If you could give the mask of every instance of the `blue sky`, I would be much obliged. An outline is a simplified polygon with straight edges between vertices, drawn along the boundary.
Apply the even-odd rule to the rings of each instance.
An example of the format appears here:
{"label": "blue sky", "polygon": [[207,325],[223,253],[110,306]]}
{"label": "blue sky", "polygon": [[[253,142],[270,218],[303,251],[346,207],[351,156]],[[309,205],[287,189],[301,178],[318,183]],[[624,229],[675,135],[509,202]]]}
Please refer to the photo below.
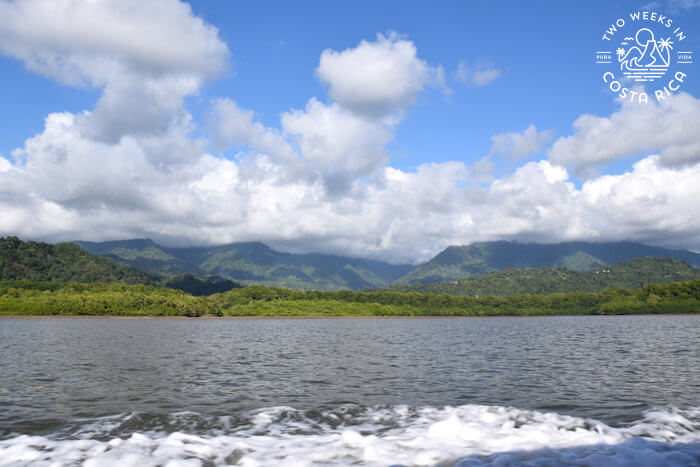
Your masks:
{"label": "blue sky", "polygon": [[[417,59],[433,72],[440,68],[444,74],[444,83],[424,83],[410,104],[401,108],[397,122],[377,129],[391,133],[383,150],[387,159],[364,171],[352,168],[350,175],[342,174],[346,183],[383,184],[375,179],[377,166],[414,174],[424,164],[459,162],[465,171],[491,153],[493,135],[522,132],[531,125],[548,135],[541,147],[520,158],[492,155],[493,173],[482,184],[509,179],[530,161],[546,160],[553,143],[576,135],[572,125],[584,113],[607,118],[622,109],[600,80],[600,71],[593,62],[593,51],[598,50],[602,31],[615,19],[642,7],[665,12],[689,33],[683,48],[697,50],[700,43],[700,9],[694,0],[673,0],[666,2],[603,1],[585,2],[536,1],[344,2],[190,2],[191,12],[175,1],[144,2],[157,23],[161,14],[171,7],[183,16],[173,29],[199,17],[228,52],[218,73],[198,75],[196,89],[182,92],[182,110],[193,119],[186,132],[190,141],[215,139],[206,122],[217,99],[230,99],[239,110],[252,111],[253,123],[260,123],[271,133],[287,133],[280,121],[281,114],[300,111],[314,98],[329,108],[334,105],[330,81],[320,79],[317,70],[322,52],[355,50],[363,40],[376,45],[378,33],[414,45]],[[63,36],[47,37],[44,44],[25,31],[3,38],[0,22],[0,52],[2,83],[0,95],[5,117],[0,128],[0,154],[19,168],[22,162],[12,156],[20,147],[25,161],[33,158],[24,140],[46,133],[45,120],[51,113],[66,112],[76,116],[100,106],[111,80],[97,76],[92,68],[79,71],[96,82],[74,86],[54,70],[30,67],[45,50],[67,62],[90,52],[127,64],[132,56],[115,57],[107,54],[132,53],[135,47],[128,43],[118,52],[95,51],[83,40],[63,46]],[[259,238],[288,249],[335,251],[346,249],[353,255],[367,247],[347,244],[342,233],[300,228],[276,236],[273,229],[253,227],[234,234],[195,233],[175,234],[166,227],[135,225],[121,231],[111,221],[106,225],[75,226],[47,229],[27,226],[19,219],[2,230],[39,238],[60,239],[85,233],[88,238],[149,236],[173,243],[218,243]],[[681,236],[675,227],[670,237],[658,224],[631,230],[619,226],[603,233],[591,219],[582,230],[572,227],[584,221],[569,218],[566,233],[551,234],[557,227],[528,226],[449,234],[442,238],[428,229],[406,257],[416,258],[453,242],[501,238],[542,241],[591,235],[600,239],[631,238],[671,246],[696,247],[698,234],[693,228]],[[629,174],[642,158],[676,148],[674,141],[654,141],[623,150],[582,168],[562,161],[577,154],[550,158],[552,163],[566,171],[566,181],[579,190],[592,176]],[[208,154],[242,163],[262,151],[247,139],[222,146],[206,144]],[[457,74],[461,62],[465,67],[495,70],[499,76],[484,85],[464,84]],[[402,247],[387,240],[387,225],[368,234],[371,243],[379,254]],[[691,78],[682,88],[694,106],[699,92],[696,64],[691,66]],[[53,201],[79,218],[77,197]],[[24,12],[28,26],[45,2],[30,0],[31,8]],[[328,210],[345,206],[329,189]],[[338,176],[337,160],[330,174],[321,175],[326,187]],[[65,185],[83,186],[65,172]],[[563,144],[580,144],[595,131]],[[0,2],[20,12],[19,2]],[[622,114],[619,120],[634,118],[634,110]],[[110,194],[100,205],[109,211]],[[32,52],[17,45],[26,40]],[[686,146],[688,130],[679,137]],[[459,193],[471,200],[481,195]],[[300,148],[299,158],[311,160]],[[470,182],[451,180],[458,187]],[[475,213],[459,213],[468,216],[473,224]]]}

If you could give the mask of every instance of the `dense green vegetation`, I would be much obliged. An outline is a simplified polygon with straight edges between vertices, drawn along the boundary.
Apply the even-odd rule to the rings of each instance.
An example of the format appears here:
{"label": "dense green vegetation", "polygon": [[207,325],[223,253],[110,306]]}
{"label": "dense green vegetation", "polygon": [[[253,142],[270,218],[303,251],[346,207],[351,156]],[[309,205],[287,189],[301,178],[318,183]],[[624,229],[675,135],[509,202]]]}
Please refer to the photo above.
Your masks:
{"label": "dense green vegetation", "polygon": [[[109,257],[98,257],[70,243],[53,245],[36,242],[24,242],[14,237],[0,238],[0,280],[54,281],[59,282],[140,284],[181,290],[196,296],[217,294],[241,287],[240,283],[224,278],[232,276],[247,277],[246,283],[293,287],[301,289],[338,289],[342,284],[353,289],[368,285],[386,284],[390,274],[398,275],[403,267],[323,255],[291,255],[277,252],[260,243],[238,244],[212,248],[163,249],[149,240],[141,240],[93,244],[95,251]],[[495,296],[581,292],[598,292],[613,288],[637,289],[651,283],[659,284],[697,279],[700,272],[681,260],[665,258],[638,258],[613,266],[598,266],[587,272],[572,271],[565,268],[513,269],[485,274],[471,279],[427,284],[393,284],[382,289],[366,289],[372,296],[389,292],[412,292],[439,294]],[[167,262],[170,271],[192,268],[200,272],[228,272],[225,277],[211,275],[203,280],[187,272],[172,276],[148,274],[128,266],[142,260]],[[311,301],[336,301],[336,309],[344,309],[346,301],[343,297],[312,295]],[[505,248],[522,249],[523,245],[496,242],[492,244],[480,244],[482,253],[496,243]],[[279,310],[279,302],[285,300],[274,299],[275,304],[256,305],[258,309]],[[462,267],[465,263],[464,251],[461,247],[453,258]],[[499,265],[499,255],[490,250],[487,256],[493,264]],[[300,303],[309,297],[295,299],[293,308],[303,314]],[[383,280],[363,267],[369,264],[382,274]],[[448,261],[444,257],[449,248],[437,257],[444,266]],[[370,303],[393,307],[397,304],[378,301]],[[424,307],[420,313],[430,313],[433,305]],[[524,253],[521,261],[533,259]],[[210,306],[198,302],[199,308]],[[117,258],[122,264],[115,262],[110,256]],[[303,307],[315,307],[310,302]],[[215,313],[223,312],[215,306]],[[467,249],[473,252],[476,245]]]}
{"label": "dense green vegetation", "polygon": [[106,283],[115,282],[127,284],[142,284],[182,290],[193,295],[209,295],[242,287],[242,285],[232,281],[212,276],[202,279],[186,274],[170,277],[147,274],[125,265],[120,264],[111,259],[93,255],[72,243],[62,243],[55,245],[45,243],[20,240],[16,237],[0,238],[0,280],[17,280],[88,283]]}
{"label": "dense green vegetation", "polygon": [[661,284],[686,281],[700,278],[700,272],[681,260],[668,258],[639,258],[623,262],[615,266],[598,266],[589,271],[582,272],[569,270],[563,267],[552,268],[526,269],[520,268],[488,273],[473,278],[457,281],[422,284],[394,285],[385,286],[382,290],[401,292],[444,293],[458,295],[504,296],[529,293],[534,294],[543,294],[577,292],[599,292],[606,289],[614,288],[637,289],[652,283]]}
{"label": "dense green vegetation", "polygon": [[652,284],[636,291],[613,289],[597,293],[578,293],[539,295],[524,294],[505,297],[488,297],[478,298],[441,294],[420,293],[329,291],[304,291],[256,286],[247,287],[209,296],[197,297],[176,290],[140,285],[95,283],[90,284],[20,281],[0,281],[0,314],[31,315],[75,315],[232,316],[504,316],[657,313],[700,313],[700,280],[686,282],[662,285]]}
{"label": "dense green vegetation", "polygon": [[182,274],[168,279],[163,283],[164,287],[180,290],[195,296],[211,295],[228,291],[237,288],[243,287],[243,285],[233,281],[212,276],[204,279],[197,278],[189,274]]}
{"label": "dense green vegetation", "polygon": [[318,254],[295,254],[278,252],[259,242],[239,243],[213,247],[183,248],[169,248],[158,245],[151,240],[140,239],[97,243],[89,242],[75,242],[90,253],[110,258],[148,273],[170,275],[187,273],[199,276],[216,275],[249,285],[261,285],[305,289],[337,290],[344,289],[358,290],[362,288],[385,285],[401,277],[412,268],[408,265],[393,265],[385,262]]}
{"label": "dense green vegetation", "polygon": [[126,266],[118,264],[111,260],[93,255],[89,253],[72,243],[62,243],[55,245],[45,243],[29,241],[25,242],[15,237],[0,238],[0,280],[14,280],[94,282],[119,282],[129,284],[155,284],[159,279]]}
{"label": "dense green vegetation", "polygon": [[646,257],[663,257],[680,259],[695,267],[700,267],[700,255],[687,251],[666,249],[627,242],[605,243],[573,242],[554,244],[533,244],[499,241],[493,242],[476,243],[466,246],[455,246],[449,247],[427,262],[419,266],[398,280],[395,284],[410,284],[419,283],[423,284],[458,281],[494,271],[500,271],[512,268],[525,268],[532,269],[546,267],[564,267],[570,270],[581,271],[589,270],[597,266],[617,264],[630,259]]}

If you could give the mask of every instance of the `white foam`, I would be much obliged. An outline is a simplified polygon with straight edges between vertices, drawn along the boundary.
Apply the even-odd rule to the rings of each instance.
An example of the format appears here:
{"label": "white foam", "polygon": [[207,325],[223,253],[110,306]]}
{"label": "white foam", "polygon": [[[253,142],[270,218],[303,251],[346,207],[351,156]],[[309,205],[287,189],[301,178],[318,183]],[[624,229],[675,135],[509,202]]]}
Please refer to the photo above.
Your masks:
{"label": "white foam", "polygon": [[[206,463],[248,466],[277,465],[345,465],[353,463],[367,465],[488,465],[535,464],[626,465],[700,465],[700,409],[687,410],[665,409],[646,413],[643,419],[622,428],[611,427],[601,422],[552,413],[545,413],[495,406],[466,405],[452,408],[414,408],[404,407],[356,409],[341,407],[334,411],[307,413],[284,407],[263,409],[254,412],[236,428],[227,427],[228,420],[220,418],[205,434],[167,433],[133,433],[104,441],[104,436],[115,429],[115,417],[88,422],[70,440],[24,435],[0,441],[0,465],[36,465],[57,466],[81,463],[86,466],[198,466]],[[127,421],[134,415],[125,415],[120,418]]]}

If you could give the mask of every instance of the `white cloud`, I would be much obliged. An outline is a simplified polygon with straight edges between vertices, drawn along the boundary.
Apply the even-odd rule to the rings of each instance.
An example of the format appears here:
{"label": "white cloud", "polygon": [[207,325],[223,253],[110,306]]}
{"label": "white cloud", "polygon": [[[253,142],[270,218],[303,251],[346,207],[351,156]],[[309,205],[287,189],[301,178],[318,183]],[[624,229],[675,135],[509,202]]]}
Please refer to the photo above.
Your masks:
{"label": "white cloud", "polygon": [[472,168],[459,162],[420,165],[413,173],[385,166],[383,184],[352,181],[349,191],[337,197],[329,197],[322,183],[311,180],[285,178],[286,165],[260,160],[236,162],[204,155],[171,172],[152,165],[134,138],[124,138],[117,146],[85,139],[75,132],[70,114],[52,115],[44,133],[29,141],[24,149],[27,163],[14,173],[0,172],[0,233],[53,239],[153,237],[161,241],[206,244],[260,239],[280,248],[339,253],[401,261],[425,259],[447,245],[503,238],[540,241],[587,240],[632,240],[690,248],[700,240],[700,210],[696,201],[700,196],[700,165],[673,168],[661,166],[658,157],[647,157],[627,173],[588,180],[579,190],[569,179],[568,171],[547,161],[531,162],[486,186],[471,186]]}
{"label": "white cloud", "polygon": [[211,113],[208,118],[208,125],[209,131],[214,137],[220,147],[228,147],[232,145],[249,145],[262,152],[278,160],[291,162],[296,159],[296,153],[287,141],[275,130],[264,126],[260,123],[253,121],[254,111],[241,109],[233,100],[226,98],[218,98],[213,101]]}
{"label": "white cloud", "polygon": [[345,110],[337,104],[326,105],[315,99],[311,99],[304,110],[291,111],[282,115],[281,124],[285,133],[298,136],[298,142],[302,156],[311,170],[318,170],[322,172],[341,175],[343,179],[352,179],[369,173],[379,166],[385,165],[389,160],[384,147],[394,136],[384,124],[365,119]]}
{"label": "white cloud", "polygon": [[436,83],[444,87],[444,73],[440,67],[431,67],[425,61],[418,58],[416,46],[411,42],[394,33],[385,36],[379,33],[375,42],[362,41],[357,47],[338,52],[328,49],[323,52],[316,73],[320,80],[328,85],[328,93],[340,106],[362,115],[376,117],[399,114],[413,104],[418,93],[431,83]]}
{"label": "white cloud", "polygon": [[475,86],[484,86],[490,84],[502,75],[502,72],[491,64],[487,62],[481,62],[470,66],[467,62],[461,61],[455,74],[458,81],[464,84]]}
{"label": "white cloud", "polygon": [[608,175],[587,181],[581,189],[582,203],[588,208],[591,224],[595,226],[598,235],[603,238],[636,240],[643,242],[658,243],[694,249],[700,244],[700,209],[697,202],[700,197],[700,189],[697,182],[700,178],[700,164],[683,167],[667,167],[662,164],[658,156],[650,156],[636,163],[631,171],[615,176]]}
{"label": "white cloud", "polygon": [[494,180],[494,174],[495,166],[491,160],[491,156],[485,156],[470,165],[467,170],[468,175],[471,180],[483,184],[488,183]]}
{"label": "white cloud", "polygon": [[11,170],[13,166],[12,165],[10,161],[5,158],[1,156],[0,157],[0,172],[3,172]]}
{"label": "white cloud", "polygon": [[28,0],[0,2],[0,52],[22,61],[27,68],[70,85],[95,87],[104,90],[94,110],[80,118],[85,133],[102,140],[114,142],[126,134],[168,131],[172,125],[188,126],[189,116],[182,106],[184,97],[196,93],[204,80],[215,77],[226,69],[229,54],[228,47],[219,39],[217,30],[193,15],[190,6],[177,0],[156,0],[149,2],[134,0],[76,1],[67,0]]}
{"label": "white cloud", "polygon": [[490,153],[496,155],[502,155],[507,156],[513,159],[520,159],[539,152],[552,138],[551,131],[547,130],[542,131],[538,131],[534,125],[531,125],[522,132],[509,132],[495,135],[491,137],[492,143]]}
{"label": "white cloud", "polygon": [[671,166],[697,163],[700,159],[700,101],[689,94],[681,93],[670,97],[660,103],[641,104],[624,102],[618,110],[608,117],[601,117],[590,115],[582,115],[573,123],[574,135],[559,138],[548,152],[549,159],[554,163],[571,167],[578,173],[589,174],[593,168],[619,159],[637,156],[641,153],[659,153],[661,164]]}
{"label": "white cloud", "polygon": [[136,0],[77,1],[73,0],[17,0],[0,2],[0,51],[20,60],[30,69],[72,85],[82,84],[99,87],[111,82],[115,72],[140,71],[146,75],[181,74],[202,77],[214,77],[224,70],[228,56],[228,47],[219,40],[217,30],[193,15],[190,6],[177,0],[155,0],[147,2]]}
{"label": "white cloud", "polygon": [[442,66],[432,67],[417,57],[417,50],[413,43],[393,33],[388,36],[379,34],[375,42],[361,41],[358,46],[339,52],[327,49],[322,53],[316,73],[323,82],[328,84],[328,93],[333,100],[328,104],[311,97],[304,109],[293,109],[280,115],[280,132],[253,121],[253,111],[240,109],[231,99],[215,99],[209,121],[209,128],[220,145],[245,144],[253,146],[255,150],[277,161],[287,160],[286,177],[296,179],[321,180],[328,194],[336,196],[347,191],[356,177],[368,177],[380,182],[383,176],[381,169],[388,163],[389,157],[385,148],[404,112],[415,100],[417,94],[430,83],[445,86]]}

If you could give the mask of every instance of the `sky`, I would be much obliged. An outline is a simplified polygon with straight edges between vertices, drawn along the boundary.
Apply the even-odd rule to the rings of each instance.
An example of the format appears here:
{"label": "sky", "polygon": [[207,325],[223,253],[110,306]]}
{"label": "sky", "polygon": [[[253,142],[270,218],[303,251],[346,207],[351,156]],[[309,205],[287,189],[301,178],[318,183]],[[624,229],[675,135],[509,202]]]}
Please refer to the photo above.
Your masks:
{"label": "sky", "polygon": [[492,240],[535,242],[627,240],[700,252],[700,71],[696,64],[683,65],[688,80],[659,104],[623,101],[604,84],[593,53],[601,48],[601,34],[617,19],[640,9],[666,15],[687,34],[682,50],[700,50],[700,0],[562,2],[558,1],[313,2],[247,2],[156,0],[0,0],[0,110],[0,234],[47,241],[150,238],[169,246],[214,245],[242,241],[262,241],[282,251],[329,253],[399,262],[423,261],[450,245]]}

